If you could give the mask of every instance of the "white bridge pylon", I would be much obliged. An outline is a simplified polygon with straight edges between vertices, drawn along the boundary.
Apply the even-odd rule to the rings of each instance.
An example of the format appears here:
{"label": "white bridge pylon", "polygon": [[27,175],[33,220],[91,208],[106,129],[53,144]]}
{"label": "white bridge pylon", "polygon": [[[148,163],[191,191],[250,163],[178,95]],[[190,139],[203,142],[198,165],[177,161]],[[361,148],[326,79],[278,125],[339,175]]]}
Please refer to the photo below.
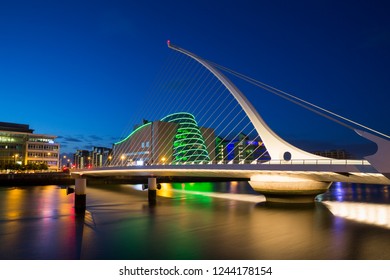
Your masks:
{"label": "white bridge pylon", "polygon": [[204,60],[196,55],[190,52],[172,44],[168,39],[167,43],[169,48],[187,55],[201,64],[213,74],[229,91],[237,101],[244,111],[253,125],[264,144],[272,160],[286,161],[303,160],[329,160],[329,158],[318,156],[298,148],[289,143],[276,134],[265,122],[253,106],[240,90],[224,75],[214,67]]}

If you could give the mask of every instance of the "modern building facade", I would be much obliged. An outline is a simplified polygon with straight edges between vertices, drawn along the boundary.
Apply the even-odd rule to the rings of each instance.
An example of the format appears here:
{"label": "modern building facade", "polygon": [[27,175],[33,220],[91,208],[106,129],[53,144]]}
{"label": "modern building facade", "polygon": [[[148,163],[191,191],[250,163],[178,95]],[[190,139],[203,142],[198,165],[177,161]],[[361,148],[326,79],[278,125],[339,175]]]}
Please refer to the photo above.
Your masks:
{"label": "modern building facade", "polygon": [[101,147],[93,147],[91,154],[92,162],[92,166],[95,167],[100,167],[108,165],[110,165],[110,161],[112,158],[111,153],[112,155],[112,150],[111,148]]}
{"label": "modern building facade", "polygon": [[209,161],[214,157],[215,151],[215,140],[214,129],[199,127],[193,115],[185,112],[181,112],[166,116],[160,120],[151,122],[146,121],[135,129],[132,133],[122,140],[113,145],[112,162],[113,165],[135,165],[175,163],[197,163]]}
{"label": "modern building facade", "polygon": [[75,154],[73,156],[73,160],[74,164],[73,167],[77,169],[89,168],[98,167],[109,166],[111,165],[112,157],[112,150],[111,148],[103,147],[93,147],[91,151],[87,150],[77,150]]}
{"label": "modern building facade", "polygon": [[92,160],[91,156],[92,152],[87,150],[77,150],[75,154],[74,155],[74,160],[73,158],[74,163],[74,167],[77,169],[81,169],[85,168],[92,167]]}
{"label": "modern building facade", "polygon": [[216,143],[216,158],[217,162],[229,162],[238,163],[243,162],[247,163],[251,162],[255,160],[260,161],[267,161],[271,159],[262,141],[251,140],[247,135],[240,133],[236,139],[231,140],[223,139],[217,136]]}
{"label": "modern building facade", "polygon": [[33,134],[34,129],[30,129],[29,125],[12,123],[0,122],[0,165],[6,166],[6,165],[11,163],[23,165],[34,164],[46,164],[50,170],[58,170],[59,164],[60,144],[55,142],[56,136],[43,134]]}

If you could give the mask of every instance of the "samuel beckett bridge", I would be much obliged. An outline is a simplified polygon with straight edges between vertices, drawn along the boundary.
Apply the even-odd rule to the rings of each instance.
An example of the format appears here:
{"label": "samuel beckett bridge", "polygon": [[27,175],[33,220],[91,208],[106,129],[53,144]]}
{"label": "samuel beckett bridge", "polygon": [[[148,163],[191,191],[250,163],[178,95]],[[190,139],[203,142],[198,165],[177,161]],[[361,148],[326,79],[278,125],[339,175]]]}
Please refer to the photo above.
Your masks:
{"label": "samuel beckett bridge", "polygon": [[[73,170],[72,174],[75,178],[76,206],[85,207],[86,187],[86,177],[139,177],[148,178],[149,201],[155,201],[159,183],[165,178],[180,181],[180,178],[214,178],[231,180],[238,179],[246,179],[253,189],[266,197],[267,201],[282,202],[313,202],[315,196],[326,191],[333,182],[345,182],[375,184],[390,184],[390,137],[346,118],[263,83],[204,59],[186,50],[172,44],[168,40],[168,46],[175,55],[160,73],[161,77],[153,84],[152,97],[145,97],[148,103],[145,108],[139,108],[145,117],[149,113],[152,120],[145,119],[129,133],[114,145],[112,153],[108,158],[105,166],[86,169]],[[307,152],[285,141],[269,127],[252,104],[227,75],[231,75],[285,99],[341,125],[376,144],[377,152],[373,155],[358,160],[346,159],[335,159]]]}

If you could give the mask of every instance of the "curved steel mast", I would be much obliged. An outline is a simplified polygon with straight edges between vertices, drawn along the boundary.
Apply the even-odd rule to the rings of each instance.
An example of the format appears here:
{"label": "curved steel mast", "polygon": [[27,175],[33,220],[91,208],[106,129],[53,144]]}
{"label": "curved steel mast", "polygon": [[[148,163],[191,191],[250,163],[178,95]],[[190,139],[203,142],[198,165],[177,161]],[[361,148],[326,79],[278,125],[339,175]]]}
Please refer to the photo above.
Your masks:
{"label": "curved steel mast", "polygon": [[291,160],[319,160],[328,159],[328,158],[315,155],[300,149],[285,141],[272,130],[265,122],[253,106],[240,90],[224,75],[214,67],[208,63],[208,62],[194,54],[186,50],[174,45],[168,40],[167,43],[169,48],[187,55],[201,64],[210,71],[213,75],[219,79],[224,86],[225,86],[238,102],[252,123],[263,142],[272,160],[290,161]]}

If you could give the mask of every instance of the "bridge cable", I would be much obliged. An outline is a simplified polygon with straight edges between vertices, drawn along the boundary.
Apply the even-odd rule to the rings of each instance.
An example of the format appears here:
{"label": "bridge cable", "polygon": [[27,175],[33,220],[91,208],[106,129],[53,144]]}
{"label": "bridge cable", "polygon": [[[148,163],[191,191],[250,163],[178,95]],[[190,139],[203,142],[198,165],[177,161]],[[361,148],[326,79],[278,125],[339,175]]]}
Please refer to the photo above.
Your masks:
{"label": "bridge cable", "polygon": [[[187,86],[185,90],[180,90],[179,92],[180,96],[185,98],[178,98],[178,100],[181,100],[180,104],[176,104],[175,106],[169,105],[171,106],[166,106],[172,108],[179,109],[179,111],[185,111],[181,109],[189,106],[190,103],[192,107],[194,103],[198,103],[192,101],[189,93],[193,92],[194,91],[198,91],[201,86],[207,81],[202,77],[207,73],[206,77],[207,76],[211,76],[211,74],[205,71],[201,68],[197,68],[200,69],[196,71],[196,75],[191,75],[191,81],[189,82],[186,80],[182,79],[182,82],[185,83],[192,84],[191,86]],[[161,151],[161,155],[162,154],[168,153],[168,152],[171,148],[169,144],[167,143],[171,140],[167,137],[161,137],[166,139],[165,140],[162,144],[161,146],[166,147]],[[193,81],[198,80],[202,81],[202,83],[198,84]],[[203,96],[198,94],[197,96],[196,94],[196,100],[198,100],[199,96]],[[201,69],[204,73],[198,74]],[[178,114],[178,111],[174,112]],[[210,82],[206,84],[209,85]],[[157,163],[159,162],[157,158]],[[168,102],[171,100],[167,100]]]}
{"label": "bridge cable", "polygon": [[[330,116],[325,114],[326,113],[358,126],[365,129],[387,138],[390,138],[390,136],[368,127],[347,118],[309,102],[283,91],[268,85],[257,80],[240,73],[210,61],[206,60],[207,62],[220,69],[233,75],[254,85],[268,91],[302,107],[331,120],[337,123],[350,129],[355,130],[355,128],[345,123]],[[319,109],[325,113],[318,112]],[[316,108],[314,109],[310,107]]]}

